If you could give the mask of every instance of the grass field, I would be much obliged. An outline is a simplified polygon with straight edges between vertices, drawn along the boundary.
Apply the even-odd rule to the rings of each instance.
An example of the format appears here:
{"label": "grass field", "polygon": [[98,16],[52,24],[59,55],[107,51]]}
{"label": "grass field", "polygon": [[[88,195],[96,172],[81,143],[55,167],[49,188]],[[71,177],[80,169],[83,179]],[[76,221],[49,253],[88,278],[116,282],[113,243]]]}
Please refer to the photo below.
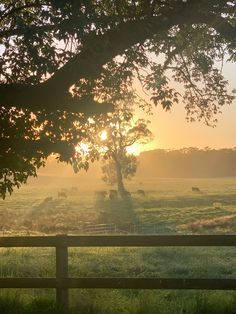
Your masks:
{"label": "grass field", "polygon": [[[137,180],[128,186],[132,194],[131,200],[124,202],[120,200],[99,199],[95,191],[105,187],[95,182],[82,186],[69,180],[62,180],[60,185],[46,184],[39,181],[24,187],[0,203],[0,230],[3,236],[12,235],[56,234],[61,233],[76,234],[100,232],[87,227],[91,225],[112,224],[116,226],[111,233],[174,234],[230,234],[236,232],[236,178],[224,179],[165,179],[141,181]],[[211,278],[236,278],[236,248],[149,248],[129,249],[107,248],[91,249],[69,249],[69,276],[140,277]],[[236,292],[175,291],[93,290],[75,290],[70,293],[71,313],[215,313],[236,313]],[[0,276],[40,276],[55,276],[55,255],[53,249],[13,249],[1,249]],[[16,290],[10,289],[0,291],[0,313],[54,313],[54,290]],[[58,198],[58,191],[65,190],[68,198]],[[145,191],[145,196],[140,196],[135,192],[141,188]],[[197,186],[201,192],[192,192],[192,186]],[[108,232],[103,229],[100,233]]]}

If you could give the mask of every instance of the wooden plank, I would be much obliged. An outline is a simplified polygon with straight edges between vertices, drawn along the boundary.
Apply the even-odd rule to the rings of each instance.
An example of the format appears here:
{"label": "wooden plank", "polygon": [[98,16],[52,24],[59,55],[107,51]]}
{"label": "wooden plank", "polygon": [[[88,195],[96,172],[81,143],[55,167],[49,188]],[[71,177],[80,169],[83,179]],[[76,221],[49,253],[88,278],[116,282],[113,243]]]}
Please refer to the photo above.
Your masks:
{"label": "wooden plank", "polygon": [[68,248],[64,246],[57,246],[56,249],[56,274],[57,284],[59,285],[56,290],[56,310],[57,314],[63,314],[68,313],[69,303],[69,296],[68,289],[67,287],[63,285],[63,280],[67,279],[68,275]]}
{"label": "wooden plank", "polygon": [[61,236],[40,236],[18,237],[0,237],[0,247],[55,247],[61,245],[71,247],[147,247],[170,246],[174,247],[179,246],[236,246],[236,235],[109,235],[99,236],[95,235],[83,236],[67,236],[63,235]]}
{"label": "wooden plank", "polygon": [[55,288],[59,285],[56,279],[57,278],[0,278],[0,288]]}
{"label": "wooden plank", "polygon": [[86,288],[109,289],[191,289],[214,290],[236,290],[236,279],[187,279],[165,278],[102,278],[69,278],[63,283],[71,288]]}
{"label": "wooden plank", "polygon": [[53,236],[20,236],[18,237],[0,237],[0,247],[55,247],[58,243],[59,245],[60,241],[57,237]]}
{"label": "wooden plank", "polygon": [[55,278],[0,278],[0,288],[54,288],[63,287],[68,289],[71,288],[83,288],[88,289],[92,288],[101,289],[169,289],[191,289],[214,290],[236,290],[236,279],[188,279],[166,278],[64,278],[59,281]]}
{"label": "wooden plank", "polygon": [[90,236],[72,237],[68,236],[68,237],[62,240],[65,241],[65,245],[71,246],[90,247],[147,247],[170,246],[236,246],[236,235],[171,235],[127,235],[100,236],[94,236]]}

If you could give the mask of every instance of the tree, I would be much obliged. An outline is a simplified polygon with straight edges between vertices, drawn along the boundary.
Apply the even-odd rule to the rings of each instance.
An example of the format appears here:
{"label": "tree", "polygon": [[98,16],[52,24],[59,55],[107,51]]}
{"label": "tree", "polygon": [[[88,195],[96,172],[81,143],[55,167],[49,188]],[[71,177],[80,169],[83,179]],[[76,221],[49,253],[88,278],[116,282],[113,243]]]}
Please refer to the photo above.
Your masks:
{"label": "tree", "polygon": [[102,167],[103,176],[103,180],[107,183],[112,185],[117,184],[117,188],[120,195],[123,198],[127,196],[127,192],[124,185],[123,179],[130,179],[135,175],[137,168],[137,157],[128,153],[128,148],[135,144],[145,144],[152,139],[152,134],[147,125],[148,121],[141,119],[134,121],[133,114],[130,108],[125,106],[118,109],[113,113],[108,116],[104,123],[104,127],[99,140],[99,149],[104,155],[103,157],[104,163]]}
{"label": "tree", "polygon": [[[117,176],[117,167],[119,170],[119,166],[120,164],[121,174],[118,178],[121,178],[119,185],[121,191],[122,190],[123,191],[119,194],[125,194],[125,188],[123,182],[123,178],[126,179],[131,180],[132,178],[135,174],[137,170],[138,162],[138,160],[136,156],[132,154],[128,154],[126,153],[124,154],[119,156],[119,163],[118,168],[116,162],[116,161],[112,159],[104,160],[103,158],[103,163],[102,168],[103,178],[102,176],[103,181],[112,186],[118,183]],[[118,190],[119,192],[119,187]]]}
{"label": "tree", "polygon": [[156,104],[160,104],[167,110],[180,99],[180,95],[169,84],[169,75],[184,86],[186,91],[182,96],[190,120],[197,118],[209,123],[222,106],[231,102],[233,98],[227,91],[227,83],[214,61],[223,60],[225,55],[231,61],[235,60],[235,40],[236,36],[235,11],[235,1],[219,0],[156,0],[119,1],[71,0],[22,0],[16,1],[0,0],[0,139],[0,193],[4,197],[6,193],[27,180],[28,176],[36,175],[37,170],[51,153],[56,153],[61,161],[72,162],[76,145],[86,137],[88,128],[87,116],[112,111],[112,104],[127,91],[135,93],[133,83],[138,78],[146,92],[150,92],[150,99]]}

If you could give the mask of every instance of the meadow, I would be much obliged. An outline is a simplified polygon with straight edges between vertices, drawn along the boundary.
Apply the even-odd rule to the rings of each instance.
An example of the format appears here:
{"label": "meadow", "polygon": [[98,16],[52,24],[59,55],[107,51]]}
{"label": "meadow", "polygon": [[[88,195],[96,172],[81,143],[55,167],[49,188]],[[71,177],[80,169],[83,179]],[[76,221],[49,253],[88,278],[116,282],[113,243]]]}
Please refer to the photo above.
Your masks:
{"label": "meadow", "polygon": [[[206,179],[147,179],[141,182],[137,179],[129,184],[128,188],[131,193],[131,199],[124,201],[117,199],[101,198],[96,190],[109,190],[98,182],[84,182],[83,187],[80,183],[67,178],[50,184],[47,180],[36,180],[25,186],[11,196],[0,202],[0,231],[2,236],[17,235],[86,234],[230,234],[236,233],[236,178]],[[74,248],[69,250],[69,276],[128,277],[222,278],[236,278],[236,248],[173,248]],[[181,291],[107,290],[81,290],[70,291],[71,313],[199,313],[235,313],[236,305],[236,293],[232,291]],[[0,267],[0,276],[10,277],[55,276],[55,253],[53,249],[2,248],[1,252]],[[0,313],[53,313],[55,309],[55,292],[51,289],[46,290],[36,289],[27,290],[2,289],[0,293]],[[137,194],[137,189],[143,189],[146,195],[142,196]],[[68,197],[58,197],[59,191],[64,191]],[[192,187],[198,187],[200,192],[192,191]]]}

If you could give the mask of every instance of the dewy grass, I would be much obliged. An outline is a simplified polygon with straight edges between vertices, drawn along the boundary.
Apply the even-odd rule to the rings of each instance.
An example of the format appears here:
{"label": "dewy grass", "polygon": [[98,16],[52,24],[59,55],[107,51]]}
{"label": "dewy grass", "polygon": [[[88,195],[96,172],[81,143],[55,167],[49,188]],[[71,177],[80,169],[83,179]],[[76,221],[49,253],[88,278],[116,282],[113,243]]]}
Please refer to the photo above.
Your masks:
{"label": "dewy grass", "polygon": [[[236,278],[236,272],[234,260],[236,253],[234,248],[187,248],[130,248],[82,248],[76,249],[69,249],[69,276],[95,276],[102,277],[106,276],[121,277],[160,277],[193,278],[201,277],[216,278]],[[205,313],[220,314],[226,313],[233,314],[236,306],[236,292],[224,291],[219,292],[183,291],[172,291],[118,290],[97,290],[71,289],[70,294],[70,313],[77,313],[163,313],[167,314],[194,313],[201,314]],[[34,289],[26,290],[2,290],[0,296],[0,313],[54,313],[55,290]],[[23,275],[34,276],[35,270],[34,263],[42,272],[37,275],[51,276],[50,267],[46,273],[48,263],[44,257],[40,258],[40,251],[39,256],[33,255],[34,260],[29,265],[25,263],[25,269]],[[18,252],[13,251],[11,258],[15,260]],[[17,276],[23,276],[18,271]]]}
{"label": "dewy grass", "polygon": [[[236,302],[236,294],[232,292],[224,292],[178,291],[155,291],[133,290],[78,290],[70,292],[70,309],[69,313],[73,314],[78,313],[110,314],[111,313],[118,314],[122,313],[133,314],[178,314],[182,313],[197,314],[235,314]],[[0,298],[0,314],[29,314],[34,313],[51,314],[55,313],[55,303],[53,298],[50,299],[46,297],[42,298],[37,298],[29,300],[29,298],[13,292],[11,293],[5,294],[1,293]]]}
{"label": "dewy grass", "polygon": [[[85,226],[105,223],[101,218],[113,219],[119,216],[121,222],[117,223],[116,228],[112,233],[173,234],[199,234],[204,233],[215,234],[236,233],[236,223],[229,218],[236,216],[236,180],[228,179],[212,180],[198,180],[196,184],[193,180],[160,180],[160,182],[151,182],[145,197],[140,197],[136,193],[132,193],[132,203],[119,212],[120,202],[113,202],[107,199],[97,204],[95,193],[84,193],[80,192],[76,195],[68,195],[68,199],[62,200],[57,198],[58,189],[54,188],[49,192],[45,189],[32,189],[33,193],[28,192],[31,188],[25,186],[23,194],[20,190],[5,201],[1,201],[0,206],[1,221],[0,225],[3,235],[41,235],[64,233],[81,234],[81,225]],[[222,278],[236,278],[236,267],[235,262],[236,248],[194,248],[69,248],[69,276],[128,277]],[[92,313],[111,314],[115,313],[148,314],[208,314],[236,314],[236,292],[226,291],[175,291],[155,290],[151,291],[139,290],[95,290],[71,289],[70,294],[70,313]],[[11,277],[49,277],[55,275],[55,249],[17,248],[1,248],[0,253],[0,276]],[[51,289],[2,289],[0,293],[0,313],[14,314],[19,313],[55,313],[55,291]],[[199,186],[202,192],[198,196],[191,191],[191,186]],[[134,220],[130,223],[123,221],[124,217]],[[136,191],[138,186],[132,185],[132,191]],[[124,210],[133,210],[125,216]],[[221,205],[215,208],[212,203],[217,203]],[[46,201],[48,196],[52,196],[52,200]],[[157,189],[153,190],[156,183]]]}

